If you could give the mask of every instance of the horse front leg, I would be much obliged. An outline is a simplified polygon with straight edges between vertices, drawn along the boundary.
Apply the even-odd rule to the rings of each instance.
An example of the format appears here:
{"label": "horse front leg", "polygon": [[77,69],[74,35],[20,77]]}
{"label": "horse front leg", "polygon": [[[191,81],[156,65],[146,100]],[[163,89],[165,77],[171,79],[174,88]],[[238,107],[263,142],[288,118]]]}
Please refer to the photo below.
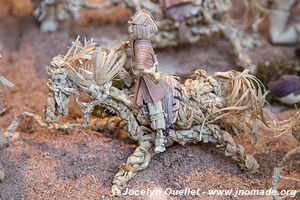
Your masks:
{"label": "horse front leg", "polygon": [[225,155],[229,157],[238,162],[239,166],[242,170],[253,172],[258,171],[259,165],[253,156],[245,153],[243,146],[235,143],[234,140],[230,134],[224,130],[220,126],[213,124],[208,124],[204,126],[195,126],[188,130],[174,131],[170,131],[170,137],[175,141],[183,145],[190,143],[200,143],[198,142],[206,143],[210,143],[217,144],[217,147],[224,149]]}
{"label": "horse front leg", "polygon": [[115,176],[114,175],[112,190],[112,194],[115,196],[119,196],[125,188],[128,182],[135,176],[137,172],[142,170],[148,167],[149,164],[154,153],[153,148],[152,136],[153,135],[149,134],[142,137],[139,146],[134,152],[127,160],[126,164],[121,165],[119,170]]}

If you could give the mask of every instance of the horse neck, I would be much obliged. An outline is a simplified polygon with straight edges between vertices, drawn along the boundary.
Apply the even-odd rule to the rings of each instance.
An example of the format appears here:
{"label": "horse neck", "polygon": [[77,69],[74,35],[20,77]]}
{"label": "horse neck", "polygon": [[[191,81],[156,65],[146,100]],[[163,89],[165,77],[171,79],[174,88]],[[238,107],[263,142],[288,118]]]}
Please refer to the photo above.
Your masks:
{"label": "horse neck", "polygon": [[[120,117],[127,122],[127,130],[130,138],[137,141],[144,135],[144,132],[137,119],[134,112],[126,105],[122,102],[118,100],[117,100],[111,96],[110,96],[104,100],[101,104],[107,108],[109,110],[114,111],[112,112],[117,112]],[[111,88],[115,91],[114,92],[117,90],[117,91],[119,90],[115,88],[113,87]]]}

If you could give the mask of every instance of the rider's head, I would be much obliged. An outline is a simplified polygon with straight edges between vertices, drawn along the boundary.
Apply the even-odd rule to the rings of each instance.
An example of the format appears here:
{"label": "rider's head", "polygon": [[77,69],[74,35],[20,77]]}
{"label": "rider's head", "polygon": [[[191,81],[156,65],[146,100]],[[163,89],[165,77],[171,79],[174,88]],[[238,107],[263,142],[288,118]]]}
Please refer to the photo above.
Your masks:
{"label": "rider's head", "polygon": [[128,22],[128,31],[130,35],[133,39],[147,39],[151,37],[154,33],[158,31],[158,29],[154,19],[153,18],[150,14],[143,10],[142,10],[140,11],[139,11],[133,16],[131,18]]}

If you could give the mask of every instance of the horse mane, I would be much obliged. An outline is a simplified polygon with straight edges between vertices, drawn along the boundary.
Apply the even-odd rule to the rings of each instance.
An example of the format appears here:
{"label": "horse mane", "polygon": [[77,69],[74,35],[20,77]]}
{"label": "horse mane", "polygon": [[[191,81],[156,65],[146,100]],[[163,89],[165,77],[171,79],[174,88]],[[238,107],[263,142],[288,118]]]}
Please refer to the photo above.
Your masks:
{"label": "horse mane", "polygon": [[80,38],[78,37],[69,49],[69,50],[65,56],[60,55],[52,59],[61,62],[60,66],[68,67],[78,75],[82,79],[91,79],[96,80],[97,84],[101,85],[113,79],[124,65],[127,60],[126,54],[121,52],[119,48],[114,48],[110,49],[106,48],[98,47],[97,46],[93,39],[89,40],[84,39],[83,43],[79,40]]}

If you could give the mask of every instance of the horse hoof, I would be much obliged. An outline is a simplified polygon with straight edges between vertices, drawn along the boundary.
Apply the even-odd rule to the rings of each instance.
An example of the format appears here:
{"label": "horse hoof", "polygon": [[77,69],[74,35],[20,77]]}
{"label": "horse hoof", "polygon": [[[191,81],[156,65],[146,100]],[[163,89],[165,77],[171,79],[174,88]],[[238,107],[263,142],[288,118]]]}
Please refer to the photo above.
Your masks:
{"label": "horse hoof", "polygon": [[254,173],[258,172],[260,167],[257,161],[254,157],[250,155],[246,155],[245,164],[245,170],[248,171],[252,173]]}
{"label": "horse hoof", "polygon": [[112,196],[120,196],[122,192],[118,186],[117,185],[113,185],[112,188],[111,192],[112,190]]}

